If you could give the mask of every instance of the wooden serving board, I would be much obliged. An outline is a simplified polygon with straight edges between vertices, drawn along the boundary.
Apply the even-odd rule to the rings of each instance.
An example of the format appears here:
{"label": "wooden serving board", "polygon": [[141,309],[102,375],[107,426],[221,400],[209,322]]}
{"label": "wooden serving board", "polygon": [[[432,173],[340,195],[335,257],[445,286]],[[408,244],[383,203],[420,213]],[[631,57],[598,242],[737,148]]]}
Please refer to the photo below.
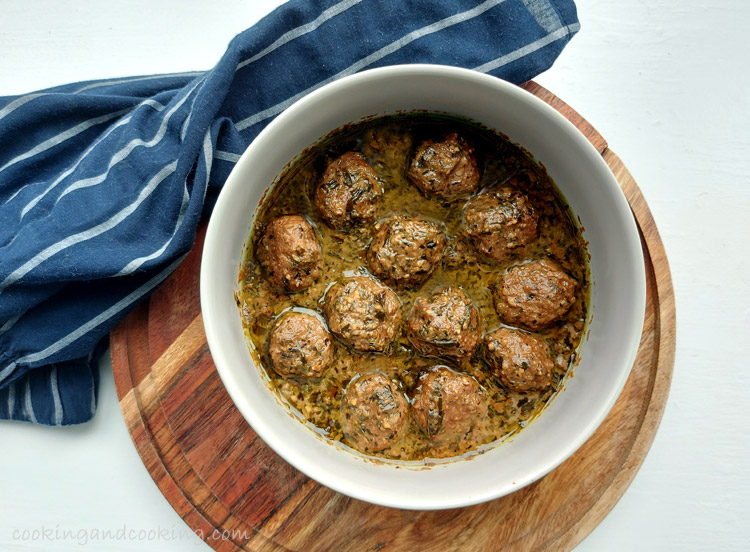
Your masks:
{"label": "wooden serving board", "polygon": [[651,213],[633,178],[596,130],[566,104],[533,82],[523,86],[567,116],[599,150],[621,184],[639,226],[646,263],[647,309],[639,353],[625,388],[608,417],[589,440],[571,458],[541,480],[510,495],[484,504],[453,510],[415,512],[380,507],[346,497],[316,483],[282,460],[258,438],[232,403],[214,367],[205,338],[199,304],[199,266],[205,227],[200,227],[195,247],[174,274],[144,303],[127,317],[111,335],[111,354],[119,400],[130,434],[150,474],[167,500],[190,527],[217,551],[301,551],[388,550],[451,551],[570,550],[592,531],[625,492],[646,455],[660,421],[668,394],[674,360],[675,328],[674,296],[666,255]]}

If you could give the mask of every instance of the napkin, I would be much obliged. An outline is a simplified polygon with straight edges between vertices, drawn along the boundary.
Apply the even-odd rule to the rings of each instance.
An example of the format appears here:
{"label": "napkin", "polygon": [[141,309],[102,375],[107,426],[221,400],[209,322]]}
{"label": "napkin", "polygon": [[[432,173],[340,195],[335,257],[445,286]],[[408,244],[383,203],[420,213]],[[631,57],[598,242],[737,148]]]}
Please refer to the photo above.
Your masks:
{"label": "napkin", "polygon": [[91,419],[97,407],[98,359],[106,349],[108,334],[120,320],[171,274],[191,248],[200,218],[209,214],[217,193],[244,149],[273,118],[298,99],[322,85],[364,69],[401,63],[437,63],[471,68],[519,84],[548,69],[580,26],[573,0],[446,0],[291,0],[233,39],[215,67],[208,71],[120,78],[64,85],[24,95],[0,98],[0,418],[52,425],[78,424]]}

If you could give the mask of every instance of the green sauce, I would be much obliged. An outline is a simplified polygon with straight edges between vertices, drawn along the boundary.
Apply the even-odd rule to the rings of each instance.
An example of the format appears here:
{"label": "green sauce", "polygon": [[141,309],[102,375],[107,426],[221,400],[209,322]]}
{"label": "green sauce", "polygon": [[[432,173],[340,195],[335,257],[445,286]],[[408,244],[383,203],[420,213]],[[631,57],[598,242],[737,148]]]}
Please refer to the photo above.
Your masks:
{"label": "green sauce", "polygon": [[[348,382],[358,373],[379,370],[400,383],[409,398],[421,371],[440,363],[473,375],[484,389],[489,400],[488,419],[477,421],[470,439],[457,445],[437,446],[429,441],[412,422],[404,437],[387,449],[372,455],[383,458],[418,460],[456,456],[479,450],[520,430],[545,407],[576,360],[587,317],[589,286],[586,245],[574,217],[546,171],[525,152],[497,133],[459,119],[435,115],[413,114],[375,119],[345,127],[309,148],[283,172],[259,208],[240,274],[240,291],[237,298],[247,335],[259,353],[259,361],[274,391],[307,422],[328,438],[346,443],[338,419],[341,398]],[[322,314],[320,301],[329,286],[347,274],[366,269],[366,253],[371,238],[371,224],[348,231],[335,231],[324,224],[312,203],[316,185],[328,161],[352,149],[361,152],[384,183],[385,191],[378,204],[378,219],[397,212],[415,213],[444,223],[448,241],[441,265],[419,289],[394,289],[402,302],[405,321],[416,297],[442,284],[459,285],[470,295],[484,317],[486,333],[502,325],[493,306],[492,289],[507,267],[530,259],[553,258],[578,284],[576,302],[562,319],[535,333],[547,340],[555,366],[552,386],[545,391],[511,392],[495,381],[483,360],[481,346],[472,358],[459,364],[441,359],[421,357],[415,352],[402,331],[388,354],[359,354],[336,340],[333,365],[317,380],[299,380],[281,377],[273,371],[267,353],[267,343],[275,318],[289,309],[307,309]],[[436,136],[455,130],[474,144],[482,173],[480,189],[522,172],[534,174],[537,180],[524,189],[539,218],[539,238],[502,264],[490,264],[478,258],[469,239],[461,233],[461,216],[465,199],[449,203],[426,197],[406,178],[406,167],[413,148],[426,138]],[[269,221],[284,214],[300,214],[312,221],[323,249],[321,277],[307,290],[290,294],[271,288],[254,256],[254,244]]]}

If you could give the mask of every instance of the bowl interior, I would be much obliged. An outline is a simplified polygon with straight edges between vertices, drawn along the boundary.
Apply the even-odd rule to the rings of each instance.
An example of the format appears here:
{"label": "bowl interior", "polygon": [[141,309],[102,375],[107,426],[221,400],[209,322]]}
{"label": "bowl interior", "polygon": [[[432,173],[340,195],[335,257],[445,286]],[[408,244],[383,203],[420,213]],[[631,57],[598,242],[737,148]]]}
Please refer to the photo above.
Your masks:
{"label": "bowl interior", "polygon": [[[634,361],[640,337],[645,306],[645,281],[643,260],[637,229],[628,205],[606,163],[580,132],[555,110],[523,90],[495,78],[467,70],[448,67],[411,65],[374,69],[331,83],[297,102],[269,124],[242,156],[221,192],[209,224],[201,269],[201,304],[208,343],[218,371],[235,404],[261,438],[283,458],[320,483],[354,497],[382,505],[410,509],[439,509],[471,505],[507,494],[543,476],[571,455],[601,423],[622,389]],[[269,389],[250,356],[234,297],[241,257],[260,199],[285,166],[312,143],[347,123],[369,117],[417,110],[445,113],[473,120],[499,131],[528,150],[547,169],[582,224],[589,247],[592,280],[589,333],[581,348],[581,361],[563,389],[528,427],[502,444],[469,459],[431,464],[370,461],[323,440],[291,415]]]}

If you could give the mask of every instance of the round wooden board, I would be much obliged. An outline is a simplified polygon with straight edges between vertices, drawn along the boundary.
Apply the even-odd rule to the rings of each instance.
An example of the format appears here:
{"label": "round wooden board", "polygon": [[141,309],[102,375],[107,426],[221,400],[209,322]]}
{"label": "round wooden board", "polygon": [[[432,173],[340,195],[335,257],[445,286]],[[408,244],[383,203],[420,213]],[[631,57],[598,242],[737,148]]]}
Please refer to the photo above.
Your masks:
{"label": "round wooden board", "polygon": [[119,400],[131,436],[145,464],[164,496],[192,529],[217,551],[270,551],[413,550],[441,552],[475,550],[570,550],[592,531],[625,492],[646,455],[660,421],[667,398],[674,360],[675,318],[673,290],[666,255],[649,208],[629,172],[593,127],[554,95],[532,82],[523,86],[567,116],[599,150],[621,184],[641,231],[647,278],[647,309],[639,353],[625,388],[606,420],[580,450],[545,478],[513,494],[481,505],[453,510],[415,512],[385,508],[358,501],[332,491],[307,478],[276,455],[257,436],[235,408],[216,371],[206,343],[199,306],[199,265],[205,227],[200,227],[194,249],[177,270],[147,301],[128,316],[111,335],[111,354]]}

